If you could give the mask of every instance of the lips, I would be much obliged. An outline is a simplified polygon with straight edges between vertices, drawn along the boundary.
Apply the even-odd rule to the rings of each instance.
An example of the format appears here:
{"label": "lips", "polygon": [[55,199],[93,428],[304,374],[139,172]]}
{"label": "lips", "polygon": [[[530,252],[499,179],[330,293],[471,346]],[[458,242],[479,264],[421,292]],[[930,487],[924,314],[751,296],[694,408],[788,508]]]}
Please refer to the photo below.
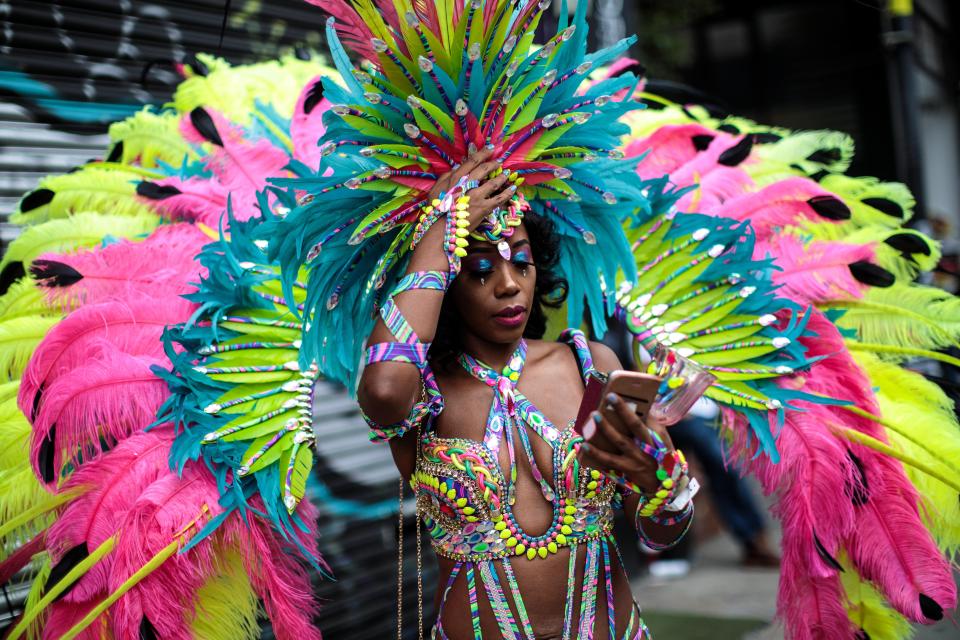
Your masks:
{"label": "lips", "polygon": [[494,321],[501,325],[508,327],[515,327],[521,325],[525,318],[527,311],[526,307],[519,305],[514,305],[503,309],[493,316]]}

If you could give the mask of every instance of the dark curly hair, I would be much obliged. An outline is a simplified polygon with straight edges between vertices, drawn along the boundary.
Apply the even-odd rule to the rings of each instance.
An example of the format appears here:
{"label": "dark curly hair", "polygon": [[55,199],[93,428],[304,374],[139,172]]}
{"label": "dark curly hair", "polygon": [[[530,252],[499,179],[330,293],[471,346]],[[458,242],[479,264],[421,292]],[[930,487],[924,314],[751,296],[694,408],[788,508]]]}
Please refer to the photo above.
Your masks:
{"label": "dark curly hair", "polygon": [[[565,301],[568,290],[567,280],[559,273],[560,242],[552,221],[528,211],[524,216],[523,222],[528,234],[531,249],[535,259],[536,275],[533,301],[523,336],[529,339],[539,339],[545,334],[547,324],[545,308],[560,308]],[[434,367],[444,368],[450,365],[455,357],[463,350],[460,341],[461,320],[451,296],[446,296],[442,305],[435,338],[430,348],[428,356]]]}

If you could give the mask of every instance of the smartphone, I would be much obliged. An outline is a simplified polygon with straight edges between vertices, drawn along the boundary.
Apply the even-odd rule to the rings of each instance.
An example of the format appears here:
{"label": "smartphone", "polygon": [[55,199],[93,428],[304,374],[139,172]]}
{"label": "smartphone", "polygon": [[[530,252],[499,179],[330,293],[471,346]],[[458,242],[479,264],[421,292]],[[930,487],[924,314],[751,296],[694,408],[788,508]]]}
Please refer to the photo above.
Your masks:
{"label": "smartphone", "polygon": [[[583,429],[592,412],[600,410],[606,396],[611,393],[617,393],[642,420],[646,420],[652,403],[655,399],[662,380],[659,376],[633,371],[615,370],[606,375],[598,372],[590,374],[574,426],[576,432],[583,435]],[[598,431],[590,440],[591,445],[612,452],[617,449]]]}

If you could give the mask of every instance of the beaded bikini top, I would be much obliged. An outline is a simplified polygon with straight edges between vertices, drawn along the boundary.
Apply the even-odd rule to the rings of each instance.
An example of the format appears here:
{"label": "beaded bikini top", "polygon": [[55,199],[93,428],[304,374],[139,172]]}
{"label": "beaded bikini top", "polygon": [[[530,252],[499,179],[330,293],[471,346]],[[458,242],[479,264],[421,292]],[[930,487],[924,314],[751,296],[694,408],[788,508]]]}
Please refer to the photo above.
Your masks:
{"label": "beaded bikini top", "polygon": [[[527,344],[522,340],[503,371],[499,373],[465,353],[459,361],[470,374],[494,389],[494,395],[482,442],[470,439],[438,437],[432,427],[438,411],[430,411],[421,441],[421,459],[410,483],[417,496],[417,505],[437,554],[456,560],[482,560],[525,555],[528,559],[545,558],[562,547],[608,536],[612,526],[615,484],[596,471],[581,466],[573,455],[574,445],[581,440],[570,425],[562,429],[556,427],[516,388],[526,356]],[[516,463],[519,452],[525,455],[543,496],[554,508],[551,523],[544,533],[534,536],[523,531],[513,514],[517,468]],[[573,347],[584,379],[594,369],[586,338],[581,331],[567,330],[560,339]],[[529,432],[548,443],[552,449],[552,482],[548,482],[534,458]],[[499,449],[505,445],[509,455],[509,470],[505,475],[499,463]],[[427,396],[437,388],[433,376],[424,376]]]}

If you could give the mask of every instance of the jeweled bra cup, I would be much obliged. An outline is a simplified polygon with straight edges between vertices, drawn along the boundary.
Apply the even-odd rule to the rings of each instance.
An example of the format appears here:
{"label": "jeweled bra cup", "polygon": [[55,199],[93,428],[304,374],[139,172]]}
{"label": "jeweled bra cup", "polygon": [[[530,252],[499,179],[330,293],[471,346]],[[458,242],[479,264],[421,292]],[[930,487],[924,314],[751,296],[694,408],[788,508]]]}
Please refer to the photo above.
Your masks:
{"label": "jeweled bra cup", "polygon": [[553,513],[551,523],[541,535],[532,536],[523,531],[505,497],[505,485],[502,469],[482,442],[459,438],[442,438],[427,434],[421,443],[423,458],[411,484],[417,495],[417,507],[429,532],[436,554],[455,560],[481,560],[525,555],[529,559],[544,558],[562,548],[609,535],[612,528],[615,485],[599,473],[571,462],[564,471],[563,464],[577,437],[571,427],[561,431],[553,450],[553,487],[559,487],[556,500],[552,501]]}

